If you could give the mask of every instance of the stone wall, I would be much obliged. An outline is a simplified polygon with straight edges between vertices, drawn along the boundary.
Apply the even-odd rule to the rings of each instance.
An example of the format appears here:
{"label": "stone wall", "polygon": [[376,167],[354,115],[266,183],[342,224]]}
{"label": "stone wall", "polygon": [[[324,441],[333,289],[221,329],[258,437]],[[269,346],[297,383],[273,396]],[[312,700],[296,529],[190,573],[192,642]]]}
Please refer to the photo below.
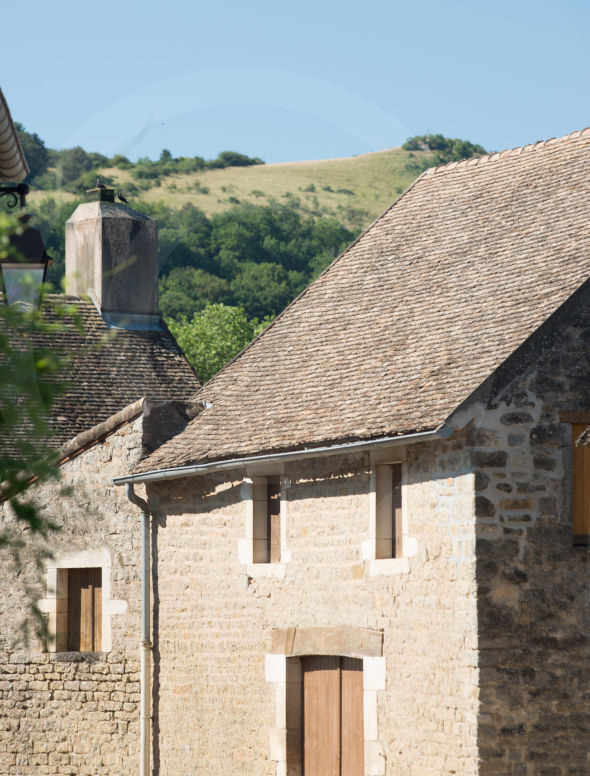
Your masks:
{"label": "stone wall", "polygon": [[231,774],[283,774],[278,733],[285,710],[277,707],[276,686],[265,677],[265,659],[272,651],[272,632],[278,628],[349,627],[384,632],[385,686],[377,689],[376,743],[367,749],[367,774],[476,774],[478,689],[473,502],[474,492],[468,456],[461,441],[421,445],[408,451],[403,492],[408,528],[407,572],[370,575],[371,562],[363,560],[362,545],[369,534],[370,466],[369,456],[334,457],[285,465],[286,495],[286,549],[291,557],[278,576],[257,575],[256,567],[240,564],[239,547],[245,536],[246,514],[242,472],[227,476],[185,479],[150,485],[148,491],[154,515],[153,527],[155,644],[154,655],[154,772],[168,776]]}
{"label": "stone wall", "polygon": [[476,484],[478,613],[480,656],[480,710],[478,733],[482,776],[570,776],[590,773],[590,583],[587,548],[572,545],[572,451],[571,426],[564,418],[590,408],[590,326],[586,316],[565,331],[546,353],[535,359],[534,366],[510,383],[493,406],[478,415],[468,428],[467,443],[471,451]]}
{"label": "stone wall", "polygon": [[[138,767],[140,596],[139,570],[140,512],[127,501],[123,489],[114,487],[112,477],[128,472],[138,459],[141,443],[141,418],[121,427],[118,431],[61,467],[61,480],[34,487],[35,498],[45,516],[63,527],[61,531],[51,534],[47,542],[38,541],[13,523],[6,507],[0,507],[0,519],[25,541],[20,569],[4,549],[0,554],[2,570],[0,577],[0,774],[14,776],[53,774],[83,776],[136,774]],[[109,574],[112,650],[99,653],[46,652],[46,644],[37,638],[29,613],[31,601],[47,601],[47,566],[56,563],[42,555],[48,551],[55,555],[94,552],[109,558],[110,569],[103,570],[103,593],[108,586],[105,576]],[[58,496],[59,488],[70,488],[70,494]]]}

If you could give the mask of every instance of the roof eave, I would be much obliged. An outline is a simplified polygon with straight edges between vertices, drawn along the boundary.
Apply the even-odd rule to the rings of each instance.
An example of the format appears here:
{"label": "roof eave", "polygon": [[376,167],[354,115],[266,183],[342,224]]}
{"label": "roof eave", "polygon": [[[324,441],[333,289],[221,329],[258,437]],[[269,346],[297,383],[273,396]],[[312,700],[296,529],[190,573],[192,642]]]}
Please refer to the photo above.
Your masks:
{"label": "roof eave", "polygon": [[18,134],[2,91],[0,89],[0,180],[13,183],[20,183],[26,178],[30,171],[19,139]]}
{"label": "roof eave", "polygon": [[210,474],[216,472],[264,464],[270,464],[365,451],[381,447],[402,445],[447,438],[453,431],[444,425],[433,430],[383,437],[371,440],[362,440],[340,444],[235,458],[206,463],[160,469],[113,478],[114,485],[134,484]]}

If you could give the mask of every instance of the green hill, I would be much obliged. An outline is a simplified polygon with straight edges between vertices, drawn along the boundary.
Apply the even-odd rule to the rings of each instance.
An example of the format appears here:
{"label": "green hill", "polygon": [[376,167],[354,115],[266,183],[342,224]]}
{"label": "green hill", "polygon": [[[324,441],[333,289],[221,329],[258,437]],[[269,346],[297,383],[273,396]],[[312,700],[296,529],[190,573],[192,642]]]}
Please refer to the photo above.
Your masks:
{"label": "green hill", "polygon": [[[189,203],[197,206],[208,216],[224,211],[237,204],[249,203],[261,206],[270,202],[298,202],[302,212],[314,216],[332,216],[348,227],[359,229],[369,225],[414,179],[432,153],[427,151],[404,151],[400,147],[351,157],[336,159],[209,169],[185,174],[172,174],[153,179],[137,180],[130,169],[103,166],[92,172],[124,192],[131,205],[139,200],[153,203],[162,201],[174,209]],[[33,189],[29,199],[35,205],[48,196],[65,201],[78,199],[80,195],[59,188]]]}

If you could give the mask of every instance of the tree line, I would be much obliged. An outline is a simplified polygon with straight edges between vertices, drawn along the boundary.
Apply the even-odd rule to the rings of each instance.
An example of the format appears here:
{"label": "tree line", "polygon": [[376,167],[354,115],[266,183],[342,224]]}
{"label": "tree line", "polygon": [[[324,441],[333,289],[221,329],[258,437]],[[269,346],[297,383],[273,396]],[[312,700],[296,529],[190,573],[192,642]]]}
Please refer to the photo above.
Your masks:
{"label": "tree line", "polygon": [[[134,164],[126,156],[118,154],[110,158],[98,152],[88,152],[79,146],[67,149],[58,150],[47,147],[38,134],[29,132],[19,123],[15,123],[19,138],[29,165],[30,173],[25,181],[39,190],[54,190],[60,188],[73,193],[82,193],[95,185],[95,180],[101,170],[114,167],[129,171],[131,175],[139,184],[126,185],[126,190],[132,194],[138,193],[140,189],[159,184],[160,178],[175,174],[184,174],[197,172],[209,169],[264,164],[263,160],[258,157],[252,157],[233,151],[221,151],[215,159],[207,160],[200,156],[175,158],[168,149],[163,149],[158,160],[152,160],[147,157],[142,157]],[[106,185],[113,183],[113,179],[101,172],[101,179]],[[149,182],[148,186],[140,186],[142,181]]]}

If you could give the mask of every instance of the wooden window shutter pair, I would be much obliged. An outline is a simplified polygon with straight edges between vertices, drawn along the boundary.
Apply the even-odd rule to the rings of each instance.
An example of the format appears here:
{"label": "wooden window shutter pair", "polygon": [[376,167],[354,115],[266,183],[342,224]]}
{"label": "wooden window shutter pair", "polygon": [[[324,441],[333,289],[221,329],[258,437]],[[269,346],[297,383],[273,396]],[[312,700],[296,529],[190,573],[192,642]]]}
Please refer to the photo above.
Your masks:
{"label": "wooden window shutter pair", "polygon": [[77,568],[68,570],[67,619],[67,651],[94,652],[102,650],[102,568]]}

